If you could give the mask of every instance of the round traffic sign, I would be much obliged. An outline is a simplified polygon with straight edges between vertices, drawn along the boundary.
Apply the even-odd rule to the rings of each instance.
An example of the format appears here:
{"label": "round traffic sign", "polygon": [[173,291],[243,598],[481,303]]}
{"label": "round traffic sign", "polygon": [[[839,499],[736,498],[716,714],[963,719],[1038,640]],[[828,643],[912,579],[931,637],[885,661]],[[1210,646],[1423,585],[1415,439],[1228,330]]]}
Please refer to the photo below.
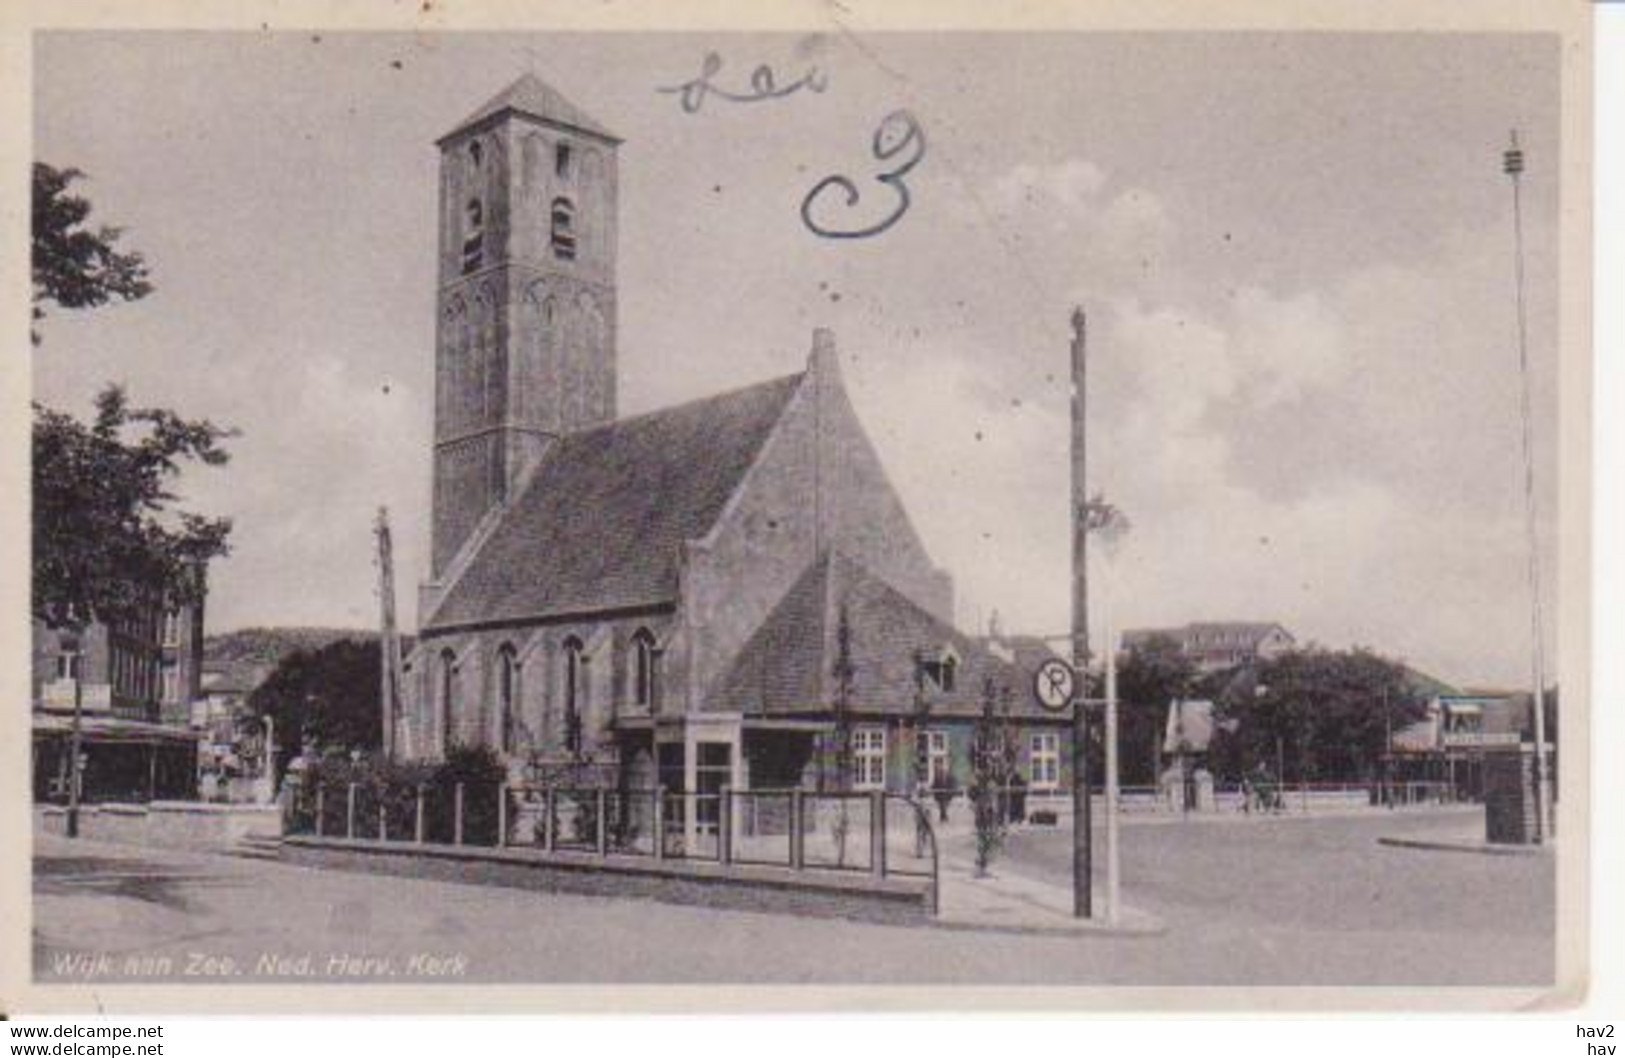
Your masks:
{"label": "round traffic sign", "polygon": [[1069,664],[1057,658],[1051,658],[1042,663],[1036,671],[1034,679],[1034,692],[1039,704],[1048,710],[1058,712],[1067,708],[1072,702],[1076,689],[1076,672]]}

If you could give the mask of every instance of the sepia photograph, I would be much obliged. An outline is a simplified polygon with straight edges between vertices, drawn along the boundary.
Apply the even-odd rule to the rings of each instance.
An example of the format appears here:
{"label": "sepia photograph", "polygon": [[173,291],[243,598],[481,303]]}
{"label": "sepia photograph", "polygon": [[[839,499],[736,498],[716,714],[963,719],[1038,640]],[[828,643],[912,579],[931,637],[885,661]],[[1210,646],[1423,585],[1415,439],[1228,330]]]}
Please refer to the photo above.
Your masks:
{"label": "sepia photograph", "polygon": [[38,28],[30,36],[28,474],[13,563],[28,600],[28,707],[11,709],[7,741],[27,746],[28,935],[28,995],[115,1004],[126,986],[212,987],[220,1010],[250,1010],[282,985],[364,1006],[384,986],[433,986],[418,1003],[455,1010],[468,985],[910,987],[948,1003],[956,988],[1135,990],[1347,990],[1457,1009],[1524,1006],[1584,986],[1586,919],[1586,742],[1586,566],[1588,347],[1563,322],[1575,292],[1572,173],[1587,160],[1564,89],[1573,41],[1556,31],[854,28],[835,16],[808,29]]}

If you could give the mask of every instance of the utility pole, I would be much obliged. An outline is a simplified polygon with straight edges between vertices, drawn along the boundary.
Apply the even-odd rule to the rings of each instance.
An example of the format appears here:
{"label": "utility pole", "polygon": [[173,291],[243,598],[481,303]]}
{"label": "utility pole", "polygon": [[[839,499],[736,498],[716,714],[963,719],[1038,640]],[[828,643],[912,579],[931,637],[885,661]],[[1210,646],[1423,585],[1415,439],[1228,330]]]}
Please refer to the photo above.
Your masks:
{"label": "utility pole", "polygon": [[1074,917],[1092,918],[1092,824],[1088,752],[1089,726],[1087,680],[1089,653],[1088,622],[1088,581],[1086,443],[1086,315],[1079,306],[1072,313],[1071,371],[1072,375],[1071,418],[1072,600],[1072,664],[1076,673],[1073,730],[1073,826]]}
{"label": "utility pole", "polygon": [[1513,129],[1509,149],[1503,154],[1503,171],[1510,178],[1513,198],[1514,252],[1520,402],[1530,605],[1535,758],[1536,843],[1545,843],[1551,831],[1551,791],[1548,784],[1545,734],[1543,621],[1532,442],[1532,421],[1525,299],[1520,177],[1523,170],[1523,154]]}
{"label": "utility pole", "polygon": [[66,652],[71,659],[70,664],[74,680],[73,693],[73,708],[69,750],[70,756],[68,802],[66,821],[66,837],[78,838],[79,832],[82,784],[83,730],[83,629],[75,627],[63,637],[65,644],[71,644]]}
{"label": "utility pole", "polygon": [[380,507],[375,528],[379,570],[379,588],[381,612],[380,643],[380,692],[382,731],[381,749],[385,760],[395,760],[397,753],[397,732],[402,674],[402,658],[396,626],[391,532],[386,507]]}

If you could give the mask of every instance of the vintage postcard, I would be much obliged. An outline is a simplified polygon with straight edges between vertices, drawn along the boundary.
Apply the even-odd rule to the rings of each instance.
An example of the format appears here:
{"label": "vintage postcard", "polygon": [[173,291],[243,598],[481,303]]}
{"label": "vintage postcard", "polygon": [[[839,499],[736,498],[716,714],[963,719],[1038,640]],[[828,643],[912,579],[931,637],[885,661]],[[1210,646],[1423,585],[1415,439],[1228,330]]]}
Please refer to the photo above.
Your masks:
{"label": "vintage postcard", "polygon": [[17,855],[7,877],[7,1010],[442,1010],[1311,1007],[1498,1010],[1577,1003],[1587,978],[1589,20],[1583,3],[1428,5],[1310,18],[1311,5],[1055,6],[1037,21],[881,4],[605,13],[431,3],[349,22],[322,8],[159,9],[131,23],[7,16],[16,202],[4,228],[13,323],[6,419],[6,817]]}

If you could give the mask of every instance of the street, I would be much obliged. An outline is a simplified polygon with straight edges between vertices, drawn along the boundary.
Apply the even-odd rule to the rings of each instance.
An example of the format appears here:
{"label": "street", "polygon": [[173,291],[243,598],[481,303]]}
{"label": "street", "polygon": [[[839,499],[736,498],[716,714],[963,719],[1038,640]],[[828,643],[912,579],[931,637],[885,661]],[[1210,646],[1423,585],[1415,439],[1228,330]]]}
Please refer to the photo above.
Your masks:
{"label": "street", "polygon": [[[1222,985],[1537,985],[1551,981],[1554,946],[1554,868],[1552,857],[1504,857],[1379,846],[1377,836],[1458,836],[1481,824],[1481,815],[1459,811],[1380,813],[1325,819],[1176,821],[1123,827],[1124,902],[1161,918],[1169,928],[1158,936],[1046,936],[863,924],[307,869],[271,862],[35,837],[35,972],[42,980],[280,983],[308,982],[879,983]],[[1065,884],[1070,833],[1015,833],[997,868]]]}

